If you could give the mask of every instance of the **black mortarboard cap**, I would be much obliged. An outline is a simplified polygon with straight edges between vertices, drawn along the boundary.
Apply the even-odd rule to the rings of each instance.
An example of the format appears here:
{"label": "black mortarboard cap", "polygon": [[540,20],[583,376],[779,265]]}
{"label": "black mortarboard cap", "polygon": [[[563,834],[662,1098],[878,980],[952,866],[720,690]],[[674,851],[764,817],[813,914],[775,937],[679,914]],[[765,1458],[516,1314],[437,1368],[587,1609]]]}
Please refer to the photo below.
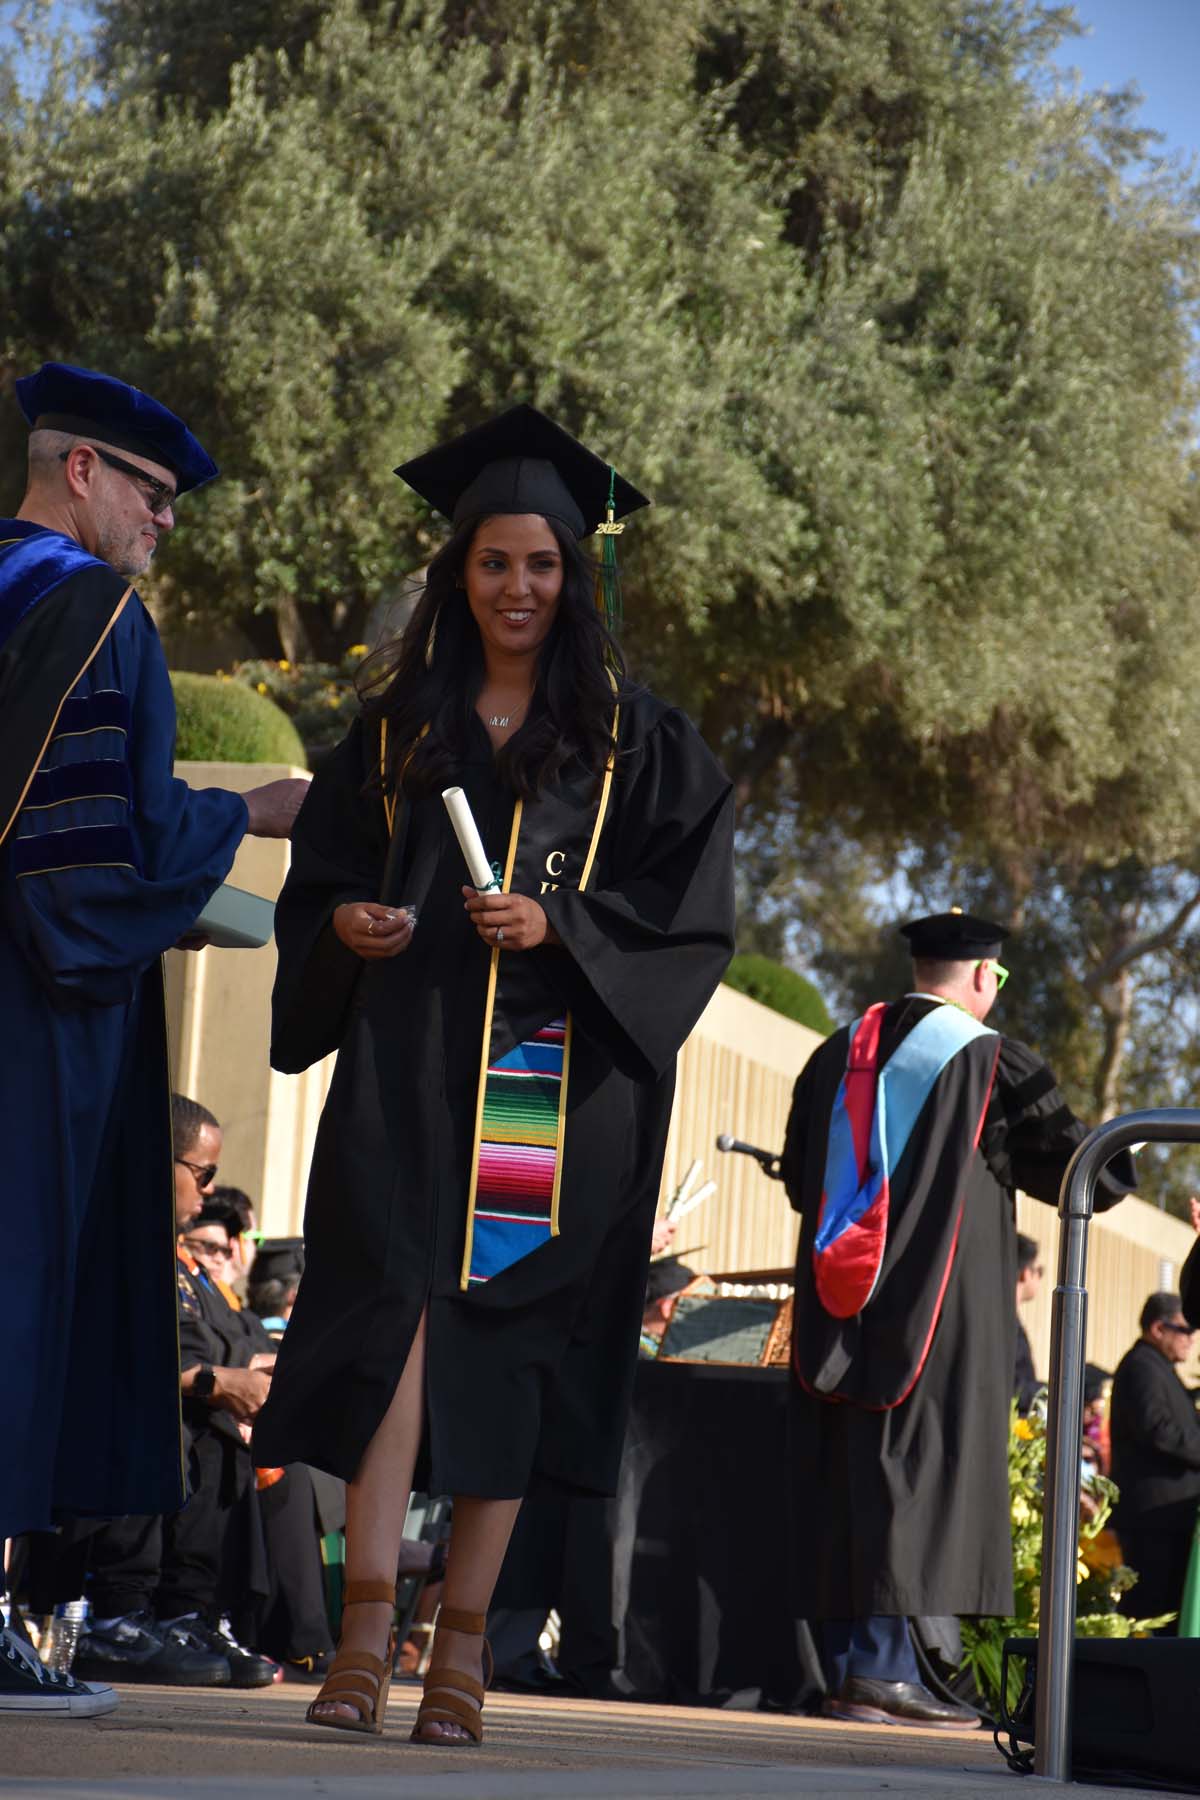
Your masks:
{"label": "black mortarboard cap", "polygon": [[617,520],[651,503],[645,496],[617,474],[605,462],[531,404],[520,404],[454,439],[399,466],[394,472],[435,509],[457,526],[469,520],[497,514],[538,514],[558,520],[578,538],[589,536],[605,520],[610,496]]}
{"label": "black mortarboard cap", "polygon": [[251,1282],[255,1284],[273,1280],[285,1281],[303,1274],[305,1265],[304,1240],[299,1237],[278,1239],[265,1239],[259,1244],[251,1272]]}
{"label": "black mortarboard cap", "polygon": [[32,428],[53,429],[91,438],[107,446],[145,457],[174,472],[180,496],[217,476],[219,468],[180,418],[142,391],[106,374],[50,361],[33,374],[19,379],[14,386],[23,414]]}
{"label": "black mortarboard cap", "polygon": [[935,961],[970,961],[996,956],[1003,942],[1010,934],[1007,927],[954,909],[947,912],[912,921],[900,928],[900,933],[907,939],[913,959]]}
{"label": "black mortarboard cap", "polygon": [[1113,1378],[1111,1373],[1098,1365],[1089,1362],[1085,1364],[1084,1376],[1083,1397],[1086,1405],[1097,1401],[1103,1396],[1106,1386]]}
{"label": "black mortarboard cap", "polygon": [[696,1272],[677,1258],[672,1256],[658,1259],[650,1264],[647,1277],[646,1300],[647,1306],[674,1294],[681,1292],[695,1279]]}

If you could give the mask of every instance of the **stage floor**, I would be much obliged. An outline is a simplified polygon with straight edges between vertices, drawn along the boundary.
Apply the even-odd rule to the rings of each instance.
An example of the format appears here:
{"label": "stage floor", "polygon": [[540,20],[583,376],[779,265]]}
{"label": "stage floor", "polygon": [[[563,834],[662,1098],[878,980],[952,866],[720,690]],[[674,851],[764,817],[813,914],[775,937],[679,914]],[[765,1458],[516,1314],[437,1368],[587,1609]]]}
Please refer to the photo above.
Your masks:
{"label": "stage floor", "polygon": [[[250,1692],[139,1687],[123,1688],[120,1708],[95,1721],[0,1718],[0,1794],[144,1800],[389,1800],[638,1800],[660,1796],[687,1797],[913,1795],[972,1800],[1018,1790],[988,1735],[846,1725],[817,1719],[698,1709],[492,1696],[487,1707],[488,1736],[479,1749],[439,1750],[407,1743],[419,1691],[406,1683],[393,1688],[385,1735],[378,1738],[316,1730],[302,1718],[314,1690],[294,1684]],[[1086,1800],[1114,1790],[1080,1786],[1059,1791]]]}

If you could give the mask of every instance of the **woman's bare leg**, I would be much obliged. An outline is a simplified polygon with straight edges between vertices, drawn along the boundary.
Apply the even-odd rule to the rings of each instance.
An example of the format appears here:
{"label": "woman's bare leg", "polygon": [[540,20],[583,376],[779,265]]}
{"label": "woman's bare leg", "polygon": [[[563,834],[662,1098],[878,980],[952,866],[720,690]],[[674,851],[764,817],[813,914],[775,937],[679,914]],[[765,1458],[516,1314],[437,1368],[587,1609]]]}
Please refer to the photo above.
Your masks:
{"label": "woman's bare leg", "polygon": [[[389,1408],[373,1437],[346,1492],[346,1581],[395,1581],[403,1528],[423,1424],[426,1317],[423,1312],[402,1374]],[[343,1617],[341,1647],[367,1650],[378,1656],[385,1652],[393,1611],[384,1603],[347,1607]],[[315,1709],[319,1714],[358,1720],[356,1709],[336,1701],[326,1701]]]}
{"label": "woman's bare leg", "polygon": [[[521,1504],[521,1499],[488,1500],[467,1496],[454,1496],[453,1523],[442,1601],[442,1607],[486,1615]],[[438,1626],[433,1663],[446,1664],[483,1680],[481,1640]],[[470,1736],[461,1725],[442,1721],[428,1721],[420,1726],[420,1739],[429,1742],[463,1741]],[[430,1697],[437,1693],[436,1685],[427,1685],[425,1692]]]}

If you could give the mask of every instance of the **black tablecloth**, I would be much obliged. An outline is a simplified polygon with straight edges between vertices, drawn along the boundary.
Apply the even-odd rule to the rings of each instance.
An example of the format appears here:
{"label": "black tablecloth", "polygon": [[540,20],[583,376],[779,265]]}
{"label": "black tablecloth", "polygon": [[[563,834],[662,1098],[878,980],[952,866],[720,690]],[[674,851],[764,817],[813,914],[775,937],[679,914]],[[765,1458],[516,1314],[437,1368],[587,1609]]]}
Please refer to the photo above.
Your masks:
{"label": "black tablecloth", "polygon": [[[795,1549],[788,1514],[786,1467],[787,1371],[649,1361],[639,1365],[617,1499],[610,1504],[537,1495],[527,1502],[496,1595],[497,1608],[559,1608],[564,1617],[564,1672],[574,1674],[570,1636],[595,1647],[611,1625],[615,1630],[615,1691],[677,1703],[804,1708],[820,1698],[820,1674],[808,1629],[789,1607],[789,1561]],[[611,1594],[609,1620],[598,1617]]]}

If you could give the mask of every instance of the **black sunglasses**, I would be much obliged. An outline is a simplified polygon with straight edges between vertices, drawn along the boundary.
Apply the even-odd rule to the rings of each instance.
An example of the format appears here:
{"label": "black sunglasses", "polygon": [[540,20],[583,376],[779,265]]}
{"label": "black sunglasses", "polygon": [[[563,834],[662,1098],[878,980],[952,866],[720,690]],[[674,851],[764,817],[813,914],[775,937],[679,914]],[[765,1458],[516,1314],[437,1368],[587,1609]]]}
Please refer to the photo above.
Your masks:
{"label": "black sunglasses", "polygon": [[203,1188],[212,1183],[218,1171],[218,1165],[198,1165],[184,1158],[175,1157],[174,1161],[178,1164],[187,1168],[193,1175],[199,1187]]}
{"label": "black sunglasses", "polygon": [[1193,1335],[1196,1328],[1182,1322],[1165,1320],[1159,1322],[1168,1330],[1177,1334]]}
{"label": "black sunglasses", "polygon": [[[134,465],[97,445],[89,444],[89,448],[108,466],[127,477],[141,488],[152,515],[156,515],[174,506],[176,495],[175,489]],[[58,459],[65,462],[73,451],[61,451]]]}

